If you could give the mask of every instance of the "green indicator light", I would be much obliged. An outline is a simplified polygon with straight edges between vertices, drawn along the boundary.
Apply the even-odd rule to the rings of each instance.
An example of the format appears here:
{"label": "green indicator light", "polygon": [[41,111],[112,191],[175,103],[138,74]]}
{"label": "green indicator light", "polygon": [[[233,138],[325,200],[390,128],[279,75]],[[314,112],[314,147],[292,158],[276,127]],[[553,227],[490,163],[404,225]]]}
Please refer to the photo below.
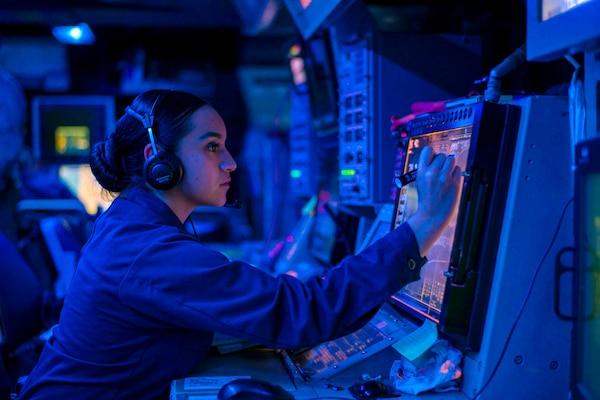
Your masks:
{"label": "green indicator light", "polygon": [[341,175],[344,176],[354,176],[356,173],[356,171],[352,169],[345,169],[341,170]]}
{"label": "green indicator light", "polygon": [[290,171],[290,176],[293,178],[300,178],[302,176],[302,172],[299,170],[295,169]]}

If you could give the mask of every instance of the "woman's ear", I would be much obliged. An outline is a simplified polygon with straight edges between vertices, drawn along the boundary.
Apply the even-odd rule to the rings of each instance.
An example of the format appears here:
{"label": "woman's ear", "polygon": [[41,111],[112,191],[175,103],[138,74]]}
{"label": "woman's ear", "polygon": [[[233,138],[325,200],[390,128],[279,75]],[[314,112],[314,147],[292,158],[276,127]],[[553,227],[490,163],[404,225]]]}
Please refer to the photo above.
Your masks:
{"label": "woman's ear", "polygon": [[151,144],[149,143],[145,146],[144,151],[144,156],[145,160],[149,160],[147,159],[154,155],[154,152]]}

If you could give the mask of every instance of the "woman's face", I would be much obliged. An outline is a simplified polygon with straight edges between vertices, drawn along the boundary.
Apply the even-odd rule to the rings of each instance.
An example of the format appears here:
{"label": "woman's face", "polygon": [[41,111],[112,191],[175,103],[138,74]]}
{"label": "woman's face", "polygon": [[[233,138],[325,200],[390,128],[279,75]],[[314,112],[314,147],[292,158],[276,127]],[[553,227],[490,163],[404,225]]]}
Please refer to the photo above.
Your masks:
{"label": "woman's face", "polygon": [[181,140],[178,155],[182,161],[184,172],[181,187],[182,194],[191,205],[198,206],[223,206],[226,201],[226,194],[230,186],[230,173],[236,169],[237,165],[225,145],[227,136],[225,124],[221,117],[212,107],[207,105],[200,108],[193,113],[192,118],[195,128]]}

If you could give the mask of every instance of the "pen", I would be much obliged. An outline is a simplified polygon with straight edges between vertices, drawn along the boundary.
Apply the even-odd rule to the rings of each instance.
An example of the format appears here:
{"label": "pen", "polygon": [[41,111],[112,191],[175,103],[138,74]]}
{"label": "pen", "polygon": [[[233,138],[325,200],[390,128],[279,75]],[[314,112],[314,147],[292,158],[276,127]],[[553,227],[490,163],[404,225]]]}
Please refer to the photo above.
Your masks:
{"label": "pen", "polygon": [[396,175],[395,181],[396,187],[401,188],[406,185],[415,181],[416,181],[417,175],[417,169],[408,172],[402,175]]}
{"label": "pen", "polygon": [[304,381],[307,382],[311,381],[312,379],[304,370],[298,363],[295,363],[296,368]]}
{"label": "pen", "polygon": [[311,381],[311,378],[298,363],[294,361],[286,350],[282,350],[278,353],[283,357],[286,368],[290,374],[292,381],[295,381],[296,373],[298,373],[305,382]]}
{"label": "pen", "polygon": [[278,352],[279,354],[282,358],[284,362],[284,366],[294,386],[296,386],[295,382],[296,378],[296,374],[294,373],[293,366],[294,365],[290,357],[285,350],[283,350]]}

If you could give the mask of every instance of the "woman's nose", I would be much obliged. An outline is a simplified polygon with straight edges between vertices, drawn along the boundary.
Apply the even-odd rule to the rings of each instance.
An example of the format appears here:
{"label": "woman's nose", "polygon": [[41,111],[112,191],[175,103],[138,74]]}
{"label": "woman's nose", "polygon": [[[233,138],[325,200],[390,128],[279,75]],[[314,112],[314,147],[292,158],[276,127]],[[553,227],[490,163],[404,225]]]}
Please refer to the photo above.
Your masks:
{"label": "woman's nose", "polygon": [[234,171],[237,167],[237,163],[233,158],[228,152],[227,156],[223,162],[222,161],[221,168],[224,170],[229,172]]}

